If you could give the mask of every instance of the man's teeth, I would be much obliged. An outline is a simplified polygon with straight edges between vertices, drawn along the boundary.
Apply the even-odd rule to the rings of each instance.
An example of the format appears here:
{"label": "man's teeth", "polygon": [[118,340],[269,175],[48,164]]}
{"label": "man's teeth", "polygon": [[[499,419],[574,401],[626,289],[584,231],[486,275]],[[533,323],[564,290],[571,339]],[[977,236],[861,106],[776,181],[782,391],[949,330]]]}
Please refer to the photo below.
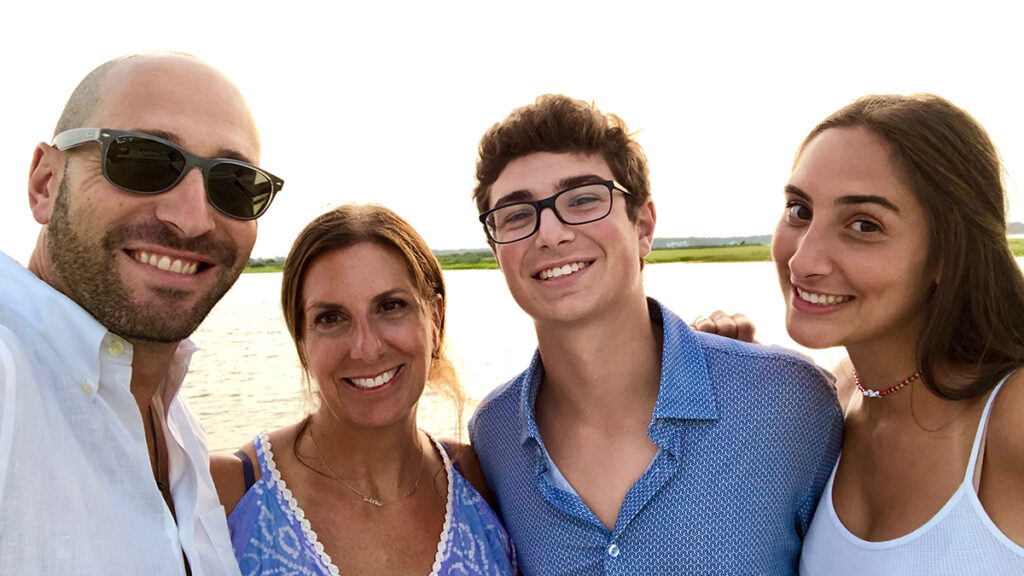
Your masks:
{"label": "man's teeth", "polygon": [[841,296],[809,293],[798,289],[797,293],[800,299],[813,304],[820,305],[835,305],[843,303],[851,298],[848,296]]}
{"label": "man's teeth", "polygon": [[349,378],[350,382],[357,387],[363,389],[370,389],[379,387],[391,381],[400,369],[397,367],[371,378]]}
{"label": "man's teeth", "polygon": [[197,271],[199,263],[184,261],[180,259],[172,259],[165,255],[162,256],[142,251],[133,252],[133,257],[141,263],[156,267],[161,270],[187,275],[194,275]]}
{"label": "man's teeth", "polygon": [[582,262],[578,262],[569,264],[541,271],[538,276],[543,280],[569,275],[582,269],[588,266],[588,263]]}

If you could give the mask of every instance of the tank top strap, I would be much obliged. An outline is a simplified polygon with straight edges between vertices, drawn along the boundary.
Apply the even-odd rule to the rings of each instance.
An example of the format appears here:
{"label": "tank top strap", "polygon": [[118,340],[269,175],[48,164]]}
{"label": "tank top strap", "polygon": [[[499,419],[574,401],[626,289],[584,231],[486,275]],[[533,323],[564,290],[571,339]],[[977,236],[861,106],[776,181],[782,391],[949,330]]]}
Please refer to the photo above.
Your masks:
{"label": "tank top strap", "polygon": [[255,482],[255,478],[253,464],[248,455],[242,450],[238,450],[233,454],[241,461],[243,469],[244,487],[246,492],[252,487]]}
{"label": "tank top strap", "polygon": [[1008,378],[1020,368],[1017,368],[1006,374],[992,390],[989,395],[980,420],[978,426],[965,476],[965,483],[970,482],[973,486],[976,493],[979,489],[981,472],[983,466],[985,442],[987,437],[988,422],[992,406],[999,391]]}
{"label": "tank top strap", "polygon": [[457,456],[457,450],[447,441],[434,439],[428,432],[428,436],[438,445],[439,445],[448,457],[451,462],[453,468],[464,476],[464,472],[459,461],[454,458]]}
{"label": "tank top strap", "polygon": [[[260,469],[260,476],[261,480],[268,480],[272,478],[268,463],[268,453],[270,449],[268,442],[269,439],[266,432],[260,432],[254,437],[253,442],[254,447],[257,457],[258,464]],[[269,458],[274,457],[270,453]]]}

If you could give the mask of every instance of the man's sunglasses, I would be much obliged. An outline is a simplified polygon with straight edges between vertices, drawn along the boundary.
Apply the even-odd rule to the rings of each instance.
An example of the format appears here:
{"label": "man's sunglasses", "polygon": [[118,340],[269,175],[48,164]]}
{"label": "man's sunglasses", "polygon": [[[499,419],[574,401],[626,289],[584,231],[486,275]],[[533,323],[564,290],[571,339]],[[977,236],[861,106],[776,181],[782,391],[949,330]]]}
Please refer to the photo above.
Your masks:
{"label": "man's sunglasses", "polygon": [[93,128],[76,128],[59,133],[53,140],[53,146],[64,151],[95,140],[102,144],[102,171],[108,181],[124,191],[147,195],[160,194],[176,186],[191,169],[198,167],[203,175],[208,201],[220,212],[235,219],[248,220],[258,218],[266,211],[277,192],[283,187],[284,181],[253,165],[234,159],[201,157],[188,152],[172,142],[151,135],[135,132]]}

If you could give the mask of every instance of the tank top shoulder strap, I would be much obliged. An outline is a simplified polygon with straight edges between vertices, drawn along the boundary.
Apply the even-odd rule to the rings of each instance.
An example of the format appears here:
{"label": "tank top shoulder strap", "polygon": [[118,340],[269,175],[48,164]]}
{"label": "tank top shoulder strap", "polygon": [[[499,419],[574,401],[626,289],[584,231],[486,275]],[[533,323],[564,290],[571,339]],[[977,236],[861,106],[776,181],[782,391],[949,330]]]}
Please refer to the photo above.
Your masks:
{"label": "tank top shoulder strap", "polygon": [[1017,368],[1011,371],[1003,377],[990,393],[980,419],[965,477],[965,481],[973,484],[976,493],[980,485],[980,478],[983,464],[985,449],[985,442],[987,435],[988,422],[994,401],[1002,386],[1010,376],[1021,368]]}
{"label": "tank top shoulder strap", "polygon": [[233,454],[242,462],[245,491],[247,492],[255,482],[255,478],[253,464],[248,455],[242,450],[238,450]]}
{"label": "tank top shoulder strap", "polygon": [[272,478],[268,462],[274,459],[271,446],[269,441],[269,437],[266,432],[260,432],[253,438],[253,444],[257,457],[257,461],[260,471],[260,475],[261,479],[268,479]]}
{"label": "tank top shoulder strap", "polygon": [[458,450],[447,441],[443,440],[437,441],[431,435],[431,439],[442,448],[450,460],[453,468],[461,474],[465,474],[460,463],[456,458]]}

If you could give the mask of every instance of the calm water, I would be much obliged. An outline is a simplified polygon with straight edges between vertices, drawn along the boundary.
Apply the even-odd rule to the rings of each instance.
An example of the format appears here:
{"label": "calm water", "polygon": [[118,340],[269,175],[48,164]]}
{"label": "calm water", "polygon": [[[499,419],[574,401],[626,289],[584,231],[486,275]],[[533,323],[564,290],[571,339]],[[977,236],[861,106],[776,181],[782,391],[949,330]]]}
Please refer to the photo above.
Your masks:
{"label": "calm water", "polygon": [[[300,419],[306,408],[302,377],[295,349],[285,327],[278,304],[281,273],[271,274],[244,274],[192,337],[201,348],[193,357],[192,368],[182,393],[206,426],[211,450],[235,449],[260,429],[270,430]],[[498,270],[445,271],[449,294],[448,317],[449,321],[448,348],[467,393],[466,421],[474,407],[490,390],[522,371],[531,359],[536,342],[532,323],[513,301]],[[659,299],[687,320],[723,307],[726,311],[742,311],[755,322],[759,341],[797,347],[785,334],[782,303],[772,263],[662,264],[648,266],[644,273],[647,294]],[[420,403],[419,422],[423,428],[443,436],[457,436],[456,415],[445,400],[427,391]],[[829,367],[843,355],[837,349],[808,352],[820,363]]]}
{"label": "calm water", "polygon": [[[261,429],[270,430],[300,419],[306,410],[301,372],[293,345],[285,327],[278,304],[281,274],[244,274],[192,337],[202,349],[196,352],[182,393],[207,428],[210,447],[215,450],[237,448]],[[449,292],[448,317],[448,348],[467,393],[466,421],[475,406],[492,389],[525,369],[536,347],[532,322],[517,306],[508,293],[499,270],[446,271],[445,276]],[[807,353],[823,366],[830,367],[844,355],[841,349],[805,350],[793,343],[785,332],[782,302],[772,262],[755,263],[661,264],[648,266],[644,272],[646,292],[664,303],[687,320],[720,308],[729,312],[742,311],[755,322],[760,342],[784,345]],[[419,422],[422,427],[441,436],[455,437],[459,431],[455,414],[448,404],[427,391],[420,403]],[[1024,257],[1017,260],[1024,269]]]}

